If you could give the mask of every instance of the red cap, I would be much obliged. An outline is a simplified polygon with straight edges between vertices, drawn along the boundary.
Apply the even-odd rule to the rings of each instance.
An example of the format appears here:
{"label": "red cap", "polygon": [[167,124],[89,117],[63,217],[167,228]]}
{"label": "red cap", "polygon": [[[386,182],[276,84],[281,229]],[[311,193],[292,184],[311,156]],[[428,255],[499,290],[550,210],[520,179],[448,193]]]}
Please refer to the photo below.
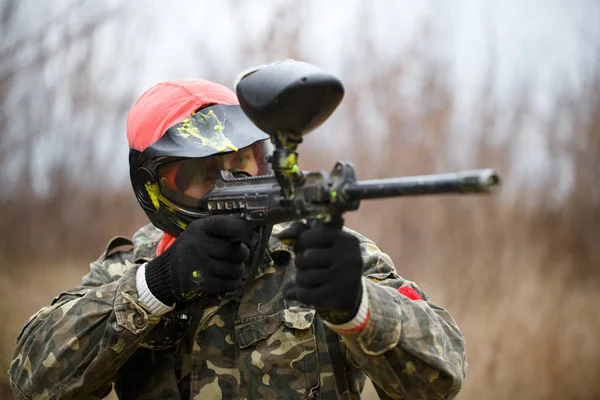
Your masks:
{"label": "red cap", "polygon": [[239,104],[236,96],[231,90],[217,83],[198,79],[180,79],[159,83],[147,90],[134,104],[128,115],[126,129],[129,148],[142,151],[162,137],[168,128],[186,119],[199,109],[213,104],[230,105],[235,105]]}

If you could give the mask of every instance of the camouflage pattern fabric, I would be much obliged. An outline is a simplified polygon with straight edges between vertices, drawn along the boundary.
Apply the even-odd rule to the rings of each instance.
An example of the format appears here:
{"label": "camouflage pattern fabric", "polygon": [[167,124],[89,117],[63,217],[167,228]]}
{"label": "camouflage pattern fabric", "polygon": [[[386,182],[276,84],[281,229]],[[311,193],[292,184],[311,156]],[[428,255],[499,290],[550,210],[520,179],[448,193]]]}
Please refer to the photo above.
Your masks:
{"label": "camouflage pattern fabric", "polygon": [[[149,225],[138,231],[132,239],[114,238],[80,285],[59,295],[53,302],[30,318],[19,337],[9,372],[13,392],[18,399],[98,399],[107,395],[113,386],[121,399],[338,399],[358,399],[367,376],[372,380],[381,398],[406,399],[452,399],[458,393],[466,372],[464,338],[449,313],[431,302],[415,284],[398,276],[389,257],[380,251],[373,242],[354,232],[360,238],[371,314],[368,324],[360,333],[340,335],[328,329],[311,306],[283,301],[281,289],[295,274],[293,250],[276,239],[283,226],[274,227],[265,258],[255,278],[238,299],[206,301],[179,308],[161,317],[152,316],[137,300],[135,273],[139,265],[153,258],[162,232]],[[413,301],[398,293],[397,288],[404,285],[415,289],[425,301]]]}

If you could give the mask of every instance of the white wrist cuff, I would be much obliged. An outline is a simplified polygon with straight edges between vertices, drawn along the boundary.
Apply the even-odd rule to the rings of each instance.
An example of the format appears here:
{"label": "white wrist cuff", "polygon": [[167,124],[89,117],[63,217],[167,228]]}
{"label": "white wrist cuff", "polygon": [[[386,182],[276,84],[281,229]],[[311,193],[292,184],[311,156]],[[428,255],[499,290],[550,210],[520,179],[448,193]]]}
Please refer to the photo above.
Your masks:
{"label": "white wrist cuff", "polygon": [[151,314],[160,316],[174,309],[176,307],[166,305],[156,298],[151,292],[147,284],[145,277],[145,271],[146,263],[139,267],[136,273],[136,286],[139,298],[138,299],[151,313]]}
{"label": "white wrist cuff", "polygon": [[346,322],[342,324],[332,324],[324,320],[325,325],[336,331],[350,331],[355,329],[363,325],[367,318],[369,313],[369,300],[366,285],[366,278],[362,277],[362,291],[361,302],[358,310],[355,316],[351,320]]}

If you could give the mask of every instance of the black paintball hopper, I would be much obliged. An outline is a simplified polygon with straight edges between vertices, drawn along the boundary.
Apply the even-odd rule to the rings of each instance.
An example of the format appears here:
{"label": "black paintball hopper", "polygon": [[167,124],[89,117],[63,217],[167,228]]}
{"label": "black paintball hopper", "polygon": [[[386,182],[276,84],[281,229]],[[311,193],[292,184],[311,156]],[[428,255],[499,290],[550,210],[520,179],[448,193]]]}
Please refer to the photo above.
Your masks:
{"label": "black paintball hopper", "polygon": [[313,130],[322,124],[333,112],[341,101],[344,95],[344,89],[341,81],[334,76],[310,64],[293,60],[287,60],[256,68],[243,74],[236,86],[236,90],[240,106],[248,117],[258,128],[272,136],[279,133],[303,135]]}

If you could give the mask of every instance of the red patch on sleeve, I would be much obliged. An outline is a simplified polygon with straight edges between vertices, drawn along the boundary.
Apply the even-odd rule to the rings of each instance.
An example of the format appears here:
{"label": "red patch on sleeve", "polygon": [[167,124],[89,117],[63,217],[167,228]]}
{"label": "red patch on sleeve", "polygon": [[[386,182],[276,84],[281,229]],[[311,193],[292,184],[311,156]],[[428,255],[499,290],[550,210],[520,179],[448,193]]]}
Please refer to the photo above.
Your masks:
{"label": "red patch on sleeve", "polygon": [[413,289],[407,286],[403,286],[398,289],[399,293],[412,300],[423,300],[419,293]]}

